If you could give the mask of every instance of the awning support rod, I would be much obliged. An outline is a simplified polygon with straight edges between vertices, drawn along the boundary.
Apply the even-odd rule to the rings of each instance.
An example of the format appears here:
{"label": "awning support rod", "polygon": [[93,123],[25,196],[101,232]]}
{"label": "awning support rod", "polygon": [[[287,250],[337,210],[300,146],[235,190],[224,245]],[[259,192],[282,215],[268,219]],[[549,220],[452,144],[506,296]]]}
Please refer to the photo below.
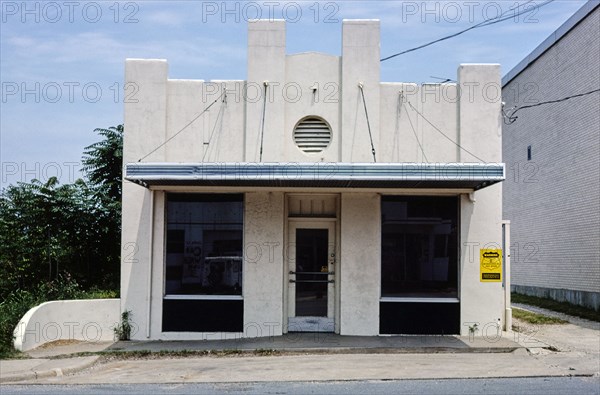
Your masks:
{"label": "awning support rod", "polygon": [[361,94],[364,108],[365,112],[368,130],[370,140],[371,150],[373,158],[373,160],[376,164],[377,160],[376,159],[376,154],[373,142],[371,129],[369,119],[363,88],[363,83],[361,82],[358,84]]}

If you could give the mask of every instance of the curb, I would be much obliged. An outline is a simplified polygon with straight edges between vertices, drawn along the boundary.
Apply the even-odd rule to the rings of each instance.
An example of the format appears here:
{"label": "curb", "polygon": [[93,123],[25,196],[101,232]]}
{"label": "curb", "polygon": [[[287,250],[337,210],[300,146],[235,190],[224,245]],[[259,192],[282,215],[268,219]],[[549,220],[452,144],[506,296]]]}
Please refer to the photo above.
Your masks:
{"label": "curb", "polygon": [[[266,350],[282,354],[298,354],[302,353],[319,354],[438,354],[442,353],[455,354],[498,353],[512,353],[519,350],[527,350],[526,346],[519,344],[513,346],[495,347],[468,347],[463,348],[442,346],[438,347],[360,347],[346,346],[326,348],[327,347],[289,347],[285,348],[271,347],[264,348]],[[247,354],[252,354],[260,349],[243,347],[235,348],[191,349],[183,349],[165,347],[158,349],[146,348],[124,349],[111,349],[105,350],[117,354],[122,353],[125,355],[129,353],[144,352],[148,352],[153,354],[164,353],[177,353],[183,351],[189,352],[191,354],[197,353],[202,354],[233,352]]]}
{"label": "curb", "polygon": [[14,382],[29,380],[36,380],[41,378],[58,377],[69,374],[75,373],[90,367],[99,359],[99,356],[93,356],[89,357],[79,357],[83,359],[79,363],[63,368],[55,368],[36,371],[36,366],[30,370],[22,372],[4,375],[0,376],[0,383],[4,384]]}
{"label": "curb", "polygon": [[[283,354],[307,353],[312,354],[438,354],[442,353],[455,354],[480,353],[511,353],[520,349],[526,349],[521,345],[512,347],[480,347],[464,348],[442,347],[406,347],[402,348],[384,347],[373,347],[369,348],[361,347],[347,347],[325,348],[278,348],[268,349]],[[251,354],[257,350],[240,348],[235,350],[243,353],[247,353]],[[216,352],[222,352],[231,351],[231,349],[216,349],[209,351]],[[177,350],[170,350],[166,349],[158,351],[149,351],[151,352],[170,351],[177,352]]]}

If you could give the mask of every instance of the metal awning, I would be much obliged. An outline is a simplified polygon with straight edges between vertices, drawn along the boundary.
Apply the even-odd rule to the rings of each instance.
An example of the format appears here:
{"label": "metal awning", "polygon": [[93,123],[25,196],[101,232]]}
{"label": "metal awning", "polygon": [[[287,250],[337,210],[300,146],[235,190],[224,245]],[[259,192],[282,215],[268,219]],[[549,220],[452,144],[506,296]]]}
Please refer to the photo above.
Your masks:
{"label": "metal awning", "polygon": [[156,186],[211,186],[234,187],[301,187],[336,188],[452,188],[477,190],[505,180],[505,163],[340,163],[336,162],[292,163],[277,162],[263,163],[246,162],[230,163],[148,163],[127,163],[125,170],[125,179],[147,187]]}

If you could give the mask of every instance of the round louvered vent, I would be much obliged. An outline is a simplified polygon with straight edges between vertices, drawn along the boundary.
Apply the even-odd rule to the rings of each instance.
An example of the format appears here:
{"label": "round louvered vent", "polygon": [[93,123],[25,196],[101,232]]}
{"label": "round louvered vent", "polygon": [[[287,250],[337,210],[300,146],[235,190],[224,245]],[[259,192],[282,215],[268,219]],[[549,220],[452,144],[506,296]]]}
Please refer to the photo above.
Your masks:
{"label": "round louvered vent", "polygon": [[318,153],[324,150],[330,144],[332,132],[328,123],[321,118],[312,116],[304,118],[298,122],[294,129],[293,135],[295,143],[299,149],[306,153]]}

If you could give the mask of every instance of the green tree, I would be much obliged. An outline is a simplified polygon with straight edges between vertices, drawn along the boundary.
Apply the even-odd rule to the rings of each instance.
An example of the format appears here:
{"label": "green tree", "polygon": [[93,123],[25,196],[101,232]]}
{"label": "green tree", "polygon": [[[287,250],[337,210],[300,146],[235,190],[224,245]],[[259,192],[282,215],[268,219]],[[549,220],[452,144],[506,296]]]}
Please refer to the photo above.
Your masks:
{"label": "green tree", "polygon": [[121,202],[122,186],[122,179],[123,133],[124,129],[123,124],[106,129],[98,128],[93,131],[104,137],[101,141],[95,143],[85,148],[83,155],[83,169],[90,184],[100,188],[105,198],[115,201]]}
{"label": "green tree", "polygon": [[124,128],[122,124],[108,129],[98,128],[93,131],[104,137],[103,139],[85,148],[83,154],[83,167],[87,180],[94,190],[94,195],[98,201],[99,206],[96,225],[98,231],[102,233],[98,239],[97,252],[105,257],[104,263],[105,270],[101,282],[114,288],[118,288],[119,271],[120,267],[121,221],[121,216],[123,153],[123,140]]}
{"label": "green tree", "polygon": [[45,184],[38,180],[9,186],[0,197],[0,265],[2,272],[2,284],[0,296],[16,288],[25,288],[43,280],[50,280],[56,277],[60,271],[77,273],[78,277],[84,278],[85,259],[93,241],[89,234],[94,224],[97,206],[84,180],[78,180],[74,183],[60,186],[56,178],[52,177]]}
{"label": "green tree", "polygon": [[[54,177],[42,182],[38,180],[9,186],[0,193],[0,358],[12,355],[13,330],[18,321],[28,309],[48,300],[105,296],[114,297],[119,281],[120,251],[121,182],[123,125],[106,129],[96,129],[102,140],[85,148],[83,155],[83,167],[85,177],[70,184],[60,185],[58,179]],[[87,292],[91,288],[102,288],[104,292]]]}
{"label": "green tree", "polygon": [[44,183],[36,180],[7,187],[0,196],[0,300],[15,289],[26,289],[39,283],[57,278],[60,273],[66,273],[86,288],[94,286],[118,289],[120,258],[121,173],[122,165],[122,147],[123,125],[106,129],[95,129],[104,139],[85,148],[83,159],[83,169],[86,174],[85,180],[79,179],[71,184],[60,185],[54,176]]}

